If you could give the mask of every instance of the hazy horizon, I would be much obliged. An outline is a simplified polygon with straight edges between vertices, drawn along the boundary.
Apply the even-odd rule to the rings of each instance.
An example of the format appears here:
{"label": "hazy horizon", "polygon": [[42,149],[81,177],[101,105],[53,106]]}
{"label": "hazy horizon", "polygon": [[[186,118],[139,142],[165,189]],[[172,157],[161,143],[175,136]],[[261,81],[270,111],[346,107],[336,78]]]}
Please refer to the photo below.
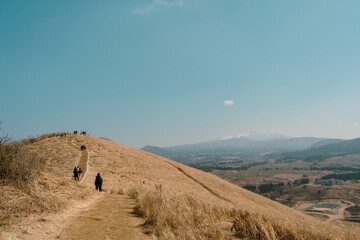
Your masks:
{"label": "hazy horizon", "polygon": [[[208,139],[200,141],[194,142],[186,142],[178,144],[172,145],[163,145],[161,146],[157,145],[147,144],[143,146],[139,147],[140,148],[145,146],[164,147],[170,147],[184,145],[188,145],[201,143],[217,141],[226,140],[237,138],[239,138],[238,135],[232,135],[234,136],[215,137],[217,138]],[[290,138],[302,138],[311,137],[318,138],[333,139],[337,139],[350,140],[353,138],[339,138],[329,137],[309,136],[297,136],[283,135],[283,137],[281,137],[275,138],[277,137],[266,139],[256,139],[254,140],[263,141],[276,139],[283,138],[285,139]],[[256,132],[256,134],[263,134],[259,132],[258,132]],[[265,134],[271,134],[269,133],[263,133]],[[255,133],[249,133],[251,134],[249,135],[253,134]],[[270,133],[273,134],[277,134],[275,133]],[[281,135],[283,134],[278,134]],[[111,140],[113,139],[108,139]]]}
{"label": "hazy horizon", "polygon": [[297,137],[313,137],[350,139],[360,137],[360,111],[358,111],[360,80],[360,33],[358,26],[360,1],[290,1],[286,0],[264,1],[189,1],[185,0],[95,1],[20,1],[2,0],[0,4],[0,116],[2,131],[18,139],[50,132],[84,130],[93,136],[105,137],[129,146],[140,148],[146,145],[167,146],[195,143],[244,133],[257,132],[275,133]]}

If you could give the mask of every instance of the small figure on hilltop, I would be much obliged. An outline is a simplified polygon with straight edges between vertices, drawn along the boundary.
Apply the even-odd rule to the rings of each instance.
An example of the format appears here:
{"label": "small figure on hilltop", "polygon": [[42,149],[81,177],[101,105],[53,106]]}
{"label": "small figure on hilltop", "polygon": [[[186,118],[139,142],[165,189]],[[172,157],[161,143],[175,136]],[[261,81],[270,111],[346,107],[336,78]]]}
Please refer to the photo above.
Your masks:
{"label": "small figure on hilltop", "polygon": [[100,175],[100,173],[98,173],[96,177],[95,182],[96,190],[99,190],[101,193],[102,189],[102,183],[103,181]]}
{"label": "small figure on hilltop", "polygon": [[81,168],[79,168],[78,171],[79,176],[79,180],[81,180],[82,174],[83,172]]}
{"label": "small figure on hilltop", "polygon": [[81,150],[86,150],[86,146],[84,145],[82,145],[81,148]]}
{"label": "small figure on hilltop", "polygon": [[77,167],[75,167],[73,171],[74,175],[75,181],[78,179],[79,179],[79,173]]}
{"label": "small figure on hilltop", "polygon": [[60,138],[65,137],[66,137],[66,133],[61,133],[60,136]]}

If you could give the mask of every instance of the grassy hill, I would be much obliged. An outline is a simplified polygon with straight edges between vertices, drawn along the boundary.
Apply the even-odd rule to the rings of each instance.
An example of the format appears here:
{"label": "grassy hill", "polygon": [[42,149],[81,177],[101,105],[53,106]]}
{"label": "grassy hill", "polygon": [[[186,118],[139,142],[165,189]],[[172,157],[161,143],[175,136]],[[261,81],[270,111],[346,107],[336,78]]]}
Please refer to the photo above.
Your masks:
{"label": "grassy hill", "polygon": [[[1,182],[0,190],[2,231],[10,233],[20,224],[31,223],[31,219],[38,219],[41,214],[52,214],[59,215],[60,209],[70,208],[74,203],[94,201],[105,197],[96,193],[93,186],[96,173],[100,172],[103,177],[105,194],[126,194],[135,199],[137,203],[133,207],[134,213],[143,218],[143,228],[151,237],[161,239],[346,239],[359,239],[356,233],[325,223],[266,198],[253,193],[210,174],[155,155],[147,152],[127,147],[118,143],[88,136],[68,135],[65,139],[55,136],[28,143],[24,147],[42,159],[39,173],[33,181],[18,185],[5,180]],[[87,168],[86,175],[81,183],[72,181],[72,169],[80,164],[84,155],[87,160],[83,168]],[[87,157],[76,146],[87,145]],[[26,208],[26,214],[20,215]],[[15,209],[21,205],[23,209]]]}

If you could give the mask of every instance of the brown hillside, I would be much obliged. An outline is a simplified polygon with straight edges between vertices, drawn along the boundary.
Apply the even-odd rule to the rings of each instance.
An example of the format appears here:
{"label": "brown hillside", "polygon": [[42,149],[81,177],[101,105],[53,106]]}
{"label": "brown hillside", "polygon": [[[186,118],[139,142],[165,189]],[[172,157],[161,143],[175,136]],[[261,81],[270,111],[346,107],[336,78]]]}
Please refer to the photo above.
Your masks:
{"label": "brown hillside", "polygon": [[[72,221],[75,213],[89,219],[99,214],[93,206],[112,208],[111,201],[120,205],[114,208],[125,209],[132,204],[130,200],[120,194],[125,193],[136,199],[135,212],[144,219],[132,220],[127,222],[145,223],[142,228],[137,227],[133,232],[129,226],[126,231],[136,233],[139,238],[182,239],[343,239],[355,239],[359,237],[349,231],[321,221],[234,185],[213,175],[143,151],[127,147],[118,143],[87,136],[70,135],[66,138],[53,137],[31,144],[30,148],[45,159],[41,174],[36,182],[36,186],[41,186],[41,191],[31,193],[46,193],[47,197],[57,204],[58,208],[51,206],[57,211],[32,212],[31,210],[18,221],[12,220],[10,225],[2,229],[3,237],[17,239],[35,239],[44,233],[34,228],[48,229],[48,235],[65,240],[74,227],[79,231],[91,231],[88,226],[82,227]],[[74,182],[72,175],[73,168],[80,165],[87,172],[82,182]],[[94,190],[94,179],[98,172],[102,174],[104,193],[100,194]],[[14,199],[3,193],[2,200],[9,208]],[[114,238],[115,230],[108,229],[105,234]],[[51,216],[52,221],[39,221],[43,216]],[[87,145],[87,151],[79,151],[81,145]],[[1,191],[7,193],[11,191],[2,185]],[[20,191],[13,190],[14,194],[20,194]],[[119,226],[128,224],[119,221]],[[118,221],[114,215],[111,221]],[[24,237],[24,225],[27,233]],[[148,236],[143,235],[144,230]],[[121,232],[118,228],[117,233]]]}

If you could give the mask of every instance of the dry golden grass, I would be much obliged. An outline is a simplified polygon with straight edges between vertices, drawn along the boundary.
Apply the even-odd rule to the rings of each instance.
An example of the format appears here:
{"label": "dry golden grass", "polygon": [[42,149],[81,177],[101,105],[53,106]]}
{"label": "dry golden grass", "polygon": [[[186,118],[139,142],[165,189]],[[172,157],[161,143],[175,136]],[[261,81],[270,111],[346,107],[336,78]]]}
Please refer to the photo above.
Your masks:
{"label": "dry golden grass", "polygon": [[357,236],[353,233],[337,229],[332,229],[332,231],[324,231],[324,225],[320,224],[314,226],[307,224],[287,221],[283,219],[279,219],[265,216],[260,213],[251,213],[235,208],[231,214],[234,218],[233,225],[236,235],[237,236],[243,239],[267,239],[271,240],[280,239],[288,240],[309,239],[323,240],[340,239],[357,239]]}
{"label": "dry golden grass", "polygon": [[[0,203],[1,201],[0,210],[0,225],[6,226],[16,222],[22,218],[30,216],[32,214],[38,214],[60,210],[65,204],[64,198],[54,193],[54,191],[61,192],[66,192],[69,184],[65,182],[59,184],[55,181],[59,179],[54,179],[46,173],[42,173],[32,184],[18,184],[16,185],[8,184],[0,186]],[[56,185],[56,189],[52,188]]]}
{"label": "dry golden grass", "polygon": [[15,184],[22,185],[26,183],[32,182],[40,172],[41,165],[44,163],[43,157],[39,155],[35,151],[31,151],[30,146],[35,143],[44,139],[57,136],[57,134],[53,133],[43,135],[36,138],[30,137],[19,142],[12,142],[8,136],[0,136],[0,181],[2,181],[2,185],[7,184]]}
{"label": "dry golden grass", "polygon": [[64,139],[59,138],[52,135],[47,135],[37,139],[33,139],[11,144],[7,146],[7,152],[2,151],[1,157],[2,171],[7,173],[2,175],[0,183],[0,226],[8,226],[17,222],[23,218],[35,214],[49,213],[60,210],[68,204],[69,200],[83,198],[90,194],[89,190],[83,188],[70,180],[72,175],[72,167],[77,165],[80,154],[80,151],[74,150],[67,145]]}
{"label": "dry golden grass", "polygon": [[41,164],[45,161],[42,157],[33,152],[29,150],[29,147],[23,144],[15,143],[11,143],[13,144],[0,145],[0,179],[3,183],[12,184],[20,184],[32,182],[40,172]]}
{"label": "dry golden grass", "polygon": [[[137,198],[137,204],[134,208],[134,212],[138,215],[144,217],[146,221],[145,224],[147,231],[154,233],[159,239],[224,239],[224,235],[222,229],[223,212],[220,208],[216,208],[189,195],[181,196],[164,197],[160,191],[148,191],[144,190],[135,194]],[[135,190],[131,190],[129,196],[134,197]]]}
{"label": "dry golden grass", "polygon": [[[324,223],[314,217],[308,216],[283,205],[234,185],[211,174],[200,171],[167,159],[113,142],[86,136],[77,136],[74,141],[78,145],[85,144],[91,155],[91,164],[90,176],[94,177],[98,171],[102,174],[104,181],[103,186],[113,192],[125,192],[134,198],[138,199],[138,204],[135,210],[144,216],[152,232],[161,239],[219,239],[223,238],[228,239],[236,236],[246,239],[356,239],[360,237],[333,225]],[[162,194],[155,191],[157,183],[162,185]],[[232,224],[238,230],[231,233],[230,229]]]}
{"label": "dry golden grass", "polygon": [[[321,224],[314,226],[297,222],[290,222],[285,219],[268,217],[258,212],[251,213],[235,207],[229,208],[223,207],[216,204],[210,204],[204,200],[200,200],[193,196],[185,195],[169,196],[158,191],[147,191],[143,189],[130,189],[128,193],[130,197],[135,197],[137,200],[137,204],[134,208],[135,213],[145,218],[145,226],[148,232],[154,233],[158,239],[228,239],[232,238],[270,240],[282,239],[287,240],[314,239],[319,240],[342,239],[358,239],[354,233],[337,229],[330,231],[324,231],[328,226]],[[231,233],[225,227],[226,223],[232,223]]]}
{"label": "dry golden grass", "polygon": [[[234,185],[211,174],[200,171],[167,159],[113,142],[88,136],[70,135],[65,139],[57,137],[43,139],[30,144],[30,149],[46,160],[40,170],[45,173],[40,174],[38,178],[38,190],[32,193],[37,196],[41,196],[42,192],[49,198],[44,203],[53,202],[56,206],[43,204],[37,208],[55,210],[60,206],[64,206],[72,199],[79,197],[91,197],[94,191],[94,178],[99,171],[103,178],[103,188],[110,193],[126,194],[138,200],[134,211],[145,218],[147,230],[151,232],[160,239],[230,239],[234,238],[251,239],[360,239],[359,236],[330,224],[326,224],[315,218],[304,214]],[[86,178],[81,185],[72,182],[72,169],[79,164],[82,152],[71,144],[72,141],[77,146],[86,145],[90,156],[90,160]],[[5,209],[9,209],[15,197],[7,197],[8,205]],[[158,184],[162,184],[162,192],[155,189]],[[30,199],[30,194],[22,199]],[[24,204],[31,208],[31,203]]]}

